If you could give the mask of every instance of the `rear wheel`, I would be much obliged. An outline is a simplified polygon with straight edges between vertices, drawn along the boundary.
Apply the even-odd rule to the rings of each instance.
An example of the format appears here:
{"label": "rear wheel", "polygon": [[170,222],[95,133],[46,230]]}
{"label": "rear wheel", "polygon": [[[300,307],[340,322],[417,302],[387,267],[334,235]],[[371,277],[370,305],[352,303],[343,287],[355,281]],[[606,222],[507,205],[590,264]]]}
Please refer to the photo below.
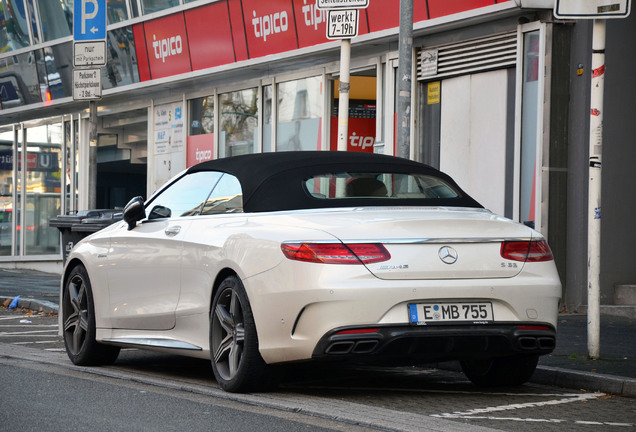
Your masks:
{"label": "rear wheel", "polygon": [[95,339],[96,335],[96,329],[93,296],[90,281],[85,268],[80,265],[73,269],[69,275],[63,291],[62,306],[63,335],[66,351],[72,362],[77,365],[99,365],[112,364],[118,356],[120,348],[97,343]]}
{"label": "rear wheel", "polygon": [[276,384],[272,368],[266,364],[259,353],[257,336],[255,324],[250,305],[244,288],[238,277],[230,276],[221,283],[214,297],[210,317],[210,345],[212,368],[217,381],[224,390],[231,392],[242,392],[263,390]]}
{"label": "rear wheel", "polygon": [[538,356],[513,356],[499,358],[479,360],[469,360],[461,361],[461,366],[464,373],[475,385],[486,387],[501,386],[513,386],[520,385],[528,381],[532,376],[536,368],[538,361]]}

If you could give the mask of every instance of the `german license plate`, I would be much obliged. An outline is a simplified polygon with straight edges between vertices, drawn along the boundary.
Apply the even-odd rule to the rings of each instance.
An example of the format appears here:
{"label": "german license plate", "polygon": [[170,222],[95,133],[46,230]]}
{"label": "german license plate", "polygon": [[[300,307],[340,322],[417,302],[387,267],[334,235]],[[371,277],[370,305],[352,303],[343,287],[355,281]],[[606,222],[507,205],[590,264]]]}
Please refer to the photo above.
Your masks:
{"label": "german license plate", "polygon": [[411,324],[416,325],[424,325],[432,323],[451,322],[476,322],[480,323],[493,321],[492,303],[488,302],[462,302],[460,303],[427,303],[409,304],[409,319]]}

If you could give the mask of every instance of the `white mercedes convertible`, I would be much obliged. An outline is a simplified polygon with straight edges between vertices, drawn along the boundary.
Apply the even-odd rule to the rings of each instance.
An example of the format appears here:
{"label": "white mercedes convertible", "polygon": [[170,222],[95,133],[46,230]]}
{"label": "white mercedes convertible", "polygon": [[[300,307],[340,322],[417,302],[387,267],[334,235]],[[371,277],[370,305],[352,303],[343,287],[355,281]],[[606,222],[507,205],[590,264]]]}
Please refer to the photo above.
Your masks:
{"label": "white mercedes convertible", "polygon": [[340,360],[369,363],[413,365],[458,359],[467,377],[476,385],[518,385],[530,379],[540,355],[553,352],[561,287],[550,248],[541,233],[487,211],[446,175],[421,163],[383,155],[327,151],[254,154],[210,161],[186,169],[146,201],[134,197],[123,211],[123,219],[79,242],[66,261],[61,288],[60,328],[69,358],[78,366],[114,363],[121,347],[133,347],[210,359],[216,380],[222,388],[235,393],[270,388],[284,365],[293,362]]}

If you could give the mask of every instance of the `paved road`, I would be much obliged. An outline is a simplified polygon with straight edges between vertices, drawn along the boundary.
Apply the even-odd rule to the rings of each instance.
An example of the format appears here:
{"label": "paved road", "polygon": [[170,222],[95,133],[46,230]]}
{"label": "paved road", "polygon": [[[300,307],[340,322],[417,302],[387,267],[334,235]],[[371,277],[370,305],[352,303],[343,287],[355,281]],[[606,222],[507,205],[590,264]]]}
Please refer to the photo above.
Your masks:
{"label": "paved road", "polygon": [[[522,387],[483,391],[472,386],[460,373],[427,368],[381,368],[307,365],[288,369],[288,375],[278,392],[249,395],[230,395],[220,390],[212,378],[209,362],[169,355],[125,349],[114,366],[95,368],[79,368],[71,365],[63,351],[63,343],[56,335],[56,316],[29,315],[0,308],[0,365],[15,367],[24,364],[52,367],[56,375],[61,369],[89,380],[106,379],[112,384],[133,382],[149,386],[152,392],[168,391],[181,399],[200,397],[212,405],[224,400],[284,413],[295,412],[368,428],[405,431],[426,430],[497,430],[521,432],[528,431],[624,431],[636,429],[636,399],[583,391],[573,391],[551,386],[529,384]],[[11,381],[3,384],[3,394],[10,394],[18,383]],[[116,413],[118,408],[110,407],[107,412]]]}

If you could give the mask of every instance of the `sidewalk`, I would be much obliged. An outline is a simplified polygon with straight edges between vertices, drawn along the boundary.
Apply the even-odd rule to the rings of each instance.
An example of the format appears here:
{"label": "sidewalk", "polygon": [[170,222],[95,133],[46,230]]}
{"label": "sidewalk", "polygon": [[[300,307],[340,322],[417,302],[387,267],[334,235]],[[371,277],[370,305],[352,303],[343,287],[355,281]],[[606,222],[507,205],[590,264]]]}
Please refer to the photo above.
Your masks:
{"label": "sidewalk", "polygon": [[[552,354],[540,357],[539,366],[532,379],[533,382],[575,389],[582,389],[636,397],[636,319],[609,315],[601,315],[601,359],[591,361],[587,356],[587,317],[583,315],[560,315],[557,332],[557,346]],[[10,269],[0,269],[0,306],[19,295],[18,306],[46,313],[58,313],[60,279],[59,275],[28,270]]]}

